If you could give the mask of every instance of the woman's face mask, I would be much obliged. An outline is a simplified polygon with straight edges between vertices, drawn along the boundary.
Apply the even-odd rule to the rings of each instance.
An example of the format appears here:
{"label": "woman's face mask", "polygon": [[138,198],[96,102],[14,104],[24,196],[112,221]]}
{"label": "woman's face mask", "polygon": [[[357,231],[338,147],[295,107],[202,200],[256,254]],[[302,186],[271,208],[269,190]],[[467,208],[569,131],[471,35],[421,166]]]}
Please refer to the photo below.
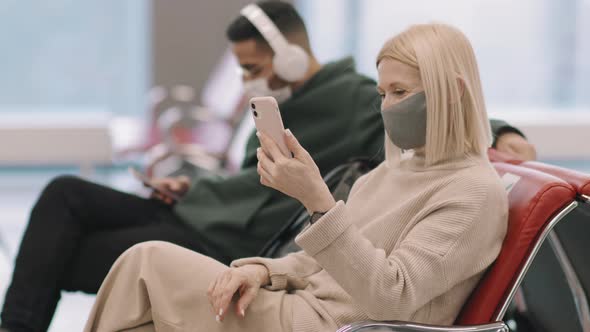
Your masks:
{"label": "woman's face mask", "polygon": [[383,58],[378,65],[378,85],[377,89],[382,97],[382,110],[381,112],[385,129],[389,138],[393,144],[402,149],[417,149],[425,146],[426,136],[426,124],[427,120],[426,105],[426,97],[423,91],[421,78],[419,69],[415,67],[392,58]]}
{"label": "woman's face mask", "polygon": [[425,93],[422,91],[411,96],[382,110],[381,113],[383,120],[385,129],[391,141],[397,146],[402,149],[416,149],[424,146],[426,142],[426,124],[427,120],[426,101]]}

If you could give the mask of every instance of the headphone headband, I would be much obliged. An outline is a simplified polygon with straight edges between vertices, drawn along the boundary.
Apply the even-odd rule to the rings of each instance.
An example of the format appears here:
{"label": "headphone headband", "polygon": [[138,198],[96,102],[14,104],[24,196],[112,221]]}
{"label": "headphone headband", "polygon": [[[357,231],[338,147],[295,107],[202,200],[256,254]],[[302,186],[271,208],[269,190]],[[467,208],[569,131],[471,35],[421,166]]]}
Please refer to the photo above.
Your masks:
{"label": "headphone headband", "polygon": [[263,10],[257,4],[249,4],[241,10],[241,14],[250,21],[268,43],[274,52],[273,61],[273,68],[277,76],[289,82],[294,82],[303,78],[309,67],[309,57],[306,51],[298,45],[289,43],[282,33]]}
{"label": "headphone headband", "polygon": [[257,29],[269,44],[275,53],[282,53],[282,51],[286,49],[289,44],[284,36],[264,11],[256,4],[249,4],[241,10],[241,15],[245,16]]}

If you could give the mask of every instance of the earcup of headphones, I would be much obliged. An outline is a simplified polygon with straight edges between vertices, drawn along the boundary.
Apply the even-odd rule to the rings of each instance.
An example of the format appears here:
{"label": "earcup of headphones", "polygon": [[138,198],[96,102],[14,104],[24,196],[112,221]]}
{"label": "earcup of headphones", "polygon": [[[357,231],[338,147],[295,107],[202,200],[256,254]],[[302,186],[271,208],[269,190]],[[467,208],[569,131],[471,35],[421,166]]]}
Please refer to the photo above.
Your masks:
{"label": "earcup of headphones", "polygon": [[279,53],[276,53],[273,58],[273,71],[282,79],[289,82],[294,82],[302,79],[305,75],[309,66],[309,57],[306,51],[298,45],[290,44]]}

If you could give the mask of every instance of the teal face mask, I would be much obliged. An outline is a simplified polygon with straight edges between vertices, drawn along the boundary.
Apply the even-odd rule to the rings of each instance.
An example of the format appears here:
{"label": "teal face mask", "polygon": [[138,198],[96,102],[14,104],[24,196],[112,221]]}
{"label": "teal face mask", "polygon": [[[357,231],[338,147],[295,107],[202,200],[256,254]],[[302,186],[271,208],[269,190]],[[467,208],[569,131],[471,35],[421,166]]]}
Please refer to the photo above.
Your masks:
{"label": "teal face mask", "polygon": [[425,92],[419,92],[381,111],[385,129],[391,141],[400,148],[406,150],[419,148],[425,146],[426,140],[426,125],[427,121],[426,102]]}

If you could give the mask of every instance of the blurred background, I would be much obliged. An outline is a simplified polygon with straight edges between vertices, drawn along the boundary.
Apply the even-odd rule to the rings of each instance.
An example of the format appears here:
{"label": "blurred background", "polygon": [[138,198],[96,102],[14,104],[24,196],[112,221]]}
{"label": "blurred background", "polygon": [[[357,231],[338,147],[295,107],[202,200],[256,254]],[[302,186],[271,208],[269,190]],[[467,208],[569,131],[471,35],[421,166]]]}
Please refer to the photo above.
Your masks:
{"label": "blurred background", "polygon": [[[145,194],[139,183],[127,173],[128,166],[137,166],[152,175],[194,172],[194,165],[213,172],[232,173],[239,165],[246,135],[253,126],[248,117],[243,117],[243,102],[240,79],[235,61],[229,52],[224,30],[248,1],[184,0],[51,0],[0,0],[0,299],[9,281],[11,266],[29,211],[41,189],[53,176],[65,173],[78,174],[123,190]],[[318,60],[325,62],[351,55],[357,60],[357,70],[376,78],[375,57],[383,42],[410,24],[436,21],[453,24],[465,32],[473,44],[479,62],[488,109],[491,116],[501,118],[520,128],[535,145],[540,160],[590,172],[590,82],[590,0],[459,0],[449,1],[427,0],[404,1],[390,0],[299,0],[293,2],[304,16]],[[66,294],[60,304],[51,332],[80,331],[93,298],[82,294]]]}

